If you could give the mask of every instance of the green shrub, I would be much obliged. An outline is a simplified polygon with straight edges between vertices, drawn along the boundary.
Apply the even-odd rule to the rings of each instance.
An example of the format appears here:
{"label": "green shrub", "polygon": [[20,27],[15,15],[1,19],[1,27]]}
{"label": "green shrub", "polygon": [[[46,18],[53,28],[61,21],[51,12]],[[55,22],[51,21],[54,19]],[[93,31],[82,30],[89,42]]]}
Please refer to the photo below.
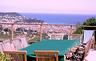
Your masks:
{"label": "green shrub", "polygon": [[7,58],[3,52],[0,52],[0,61],[10,61],[8,58],[8,56]]}

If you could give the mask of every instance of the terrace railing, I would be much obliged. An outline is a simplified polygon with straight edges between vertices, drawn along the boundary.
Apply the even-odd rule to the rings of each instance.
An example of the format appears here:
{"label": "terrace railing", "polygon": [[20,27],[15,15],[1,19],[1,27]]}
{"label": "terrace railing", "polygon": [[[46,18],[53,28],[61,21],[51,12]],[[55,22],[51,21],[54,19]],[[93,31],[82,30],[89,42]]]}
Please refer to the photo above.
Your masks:
{"label": "terrace railing", "polygon": [[94,44],[95,42],[94,38],[92,38],[86,43],[85,50],[85,56],[86,56],[90,49],[93,48],[94,48]]}
{"label": "terrace railing", "polygon": [[68,39],[71,40],[80,40],[82,43],[83,34],[69,34],[71,35],[67,35],[69,36]]}

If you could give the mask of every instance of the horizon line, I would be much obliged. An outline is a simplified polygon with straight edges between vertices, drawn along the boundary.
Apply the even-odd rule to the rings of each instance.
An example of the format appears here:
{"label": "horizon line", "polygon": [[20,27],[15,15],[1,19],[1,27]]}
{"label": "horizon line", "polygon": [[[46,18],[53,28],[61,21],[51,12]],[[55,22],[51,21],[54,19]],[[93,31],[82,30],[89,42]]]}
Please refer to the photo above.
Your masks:
{"label": "horizon line", "polygon": [[32,14],[30,13],[37,14],[69,14],[76,15],[74,14],[79,15],[96,15],[96,13],[69,13],[59,12],[61,13],[57,12],[59,13],[51,12],[22,12],[10,11],[5,11],[7,12],[0,11],[0,12],[5,13],[13,13],[11,12],[16,13],[28,13]]}

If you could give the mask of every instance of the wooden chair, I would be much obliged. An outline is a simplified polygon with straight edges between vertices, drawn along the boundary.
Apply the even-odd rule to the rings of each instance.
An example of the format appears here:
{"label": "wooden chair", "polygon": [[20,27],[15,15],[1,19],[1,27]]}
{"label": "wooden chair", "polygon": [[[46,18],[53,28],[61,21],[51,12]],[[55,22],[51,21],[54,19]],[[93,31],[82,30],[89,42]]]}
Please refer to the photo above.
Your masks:
{"label": "wooden chair", "polygon": [[36,61],[58,61],[58,57],[59,51],[55,51],[45,50],[37,50],[35,51],[36,57]]}
{"label": "wooden chair", "polygon": [[4,51],[5,56],[8,57],[9,60],[12,61],[27,61],[26,52],[24,51]]}

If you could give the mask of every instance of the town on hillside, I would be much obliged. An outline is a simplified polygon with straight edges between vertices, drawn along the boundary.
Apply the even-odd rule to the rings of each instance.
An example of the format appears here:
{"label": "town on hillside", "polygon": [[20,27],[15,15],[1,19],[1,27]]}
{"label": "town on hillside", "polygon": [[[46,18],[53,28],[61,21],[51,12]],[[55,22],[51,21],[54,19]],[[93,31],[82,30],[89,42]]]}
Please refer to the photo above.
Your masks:
{"label": "town on hillside", "polygon": [[92,53],[96,53],[96,52],[94,52],[96,48],[96,37],[95,39],[96,33],[96,26],[94,26],[96,23],[96,18],[92,17],[93,18],[86,19],[86,21],[82,24],[50,24],[42,20],[35,18],[31,18],[27,17],[15,12],[9,12],[11,13],[4,12],[0,12],[0,52],[0,61],[88,61],[89,55]]}

